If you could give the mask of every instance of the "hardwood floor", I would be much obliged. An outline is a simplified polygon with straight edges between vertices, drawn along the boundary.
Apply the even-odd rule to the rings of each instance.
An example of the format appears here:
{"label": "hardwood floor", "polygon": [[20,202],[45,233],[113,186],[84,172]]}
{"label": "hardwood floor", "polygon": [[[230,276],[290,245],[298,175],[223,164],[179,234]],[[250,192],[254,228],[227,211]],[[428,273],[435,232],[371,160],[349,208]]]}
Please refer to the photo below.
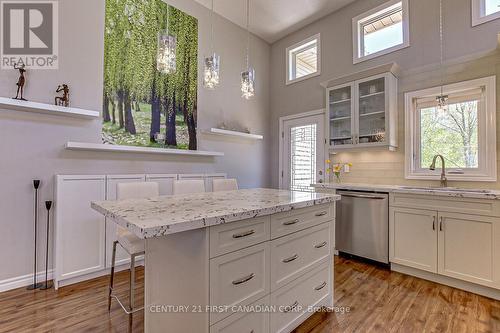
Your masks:
{"label": "hardwood floor", "polygon": [[[336,258],[335,275],[335,297],[339,312],[317,314],[296,330],[297,333],[372,332],[500,332],[500,302],[459,290],[348,259]],[[0,332],[143,332],[143,313],[135,313],[132,327],[129,327],[128,316],[124,314],[117,303],[113,301],[111,315],[107,311],[107,301],[106,294],[108,279],[104,277],[60,289],[57,293],[53,290],[32,292],[21,289],[0,293]],[[125,301],[128,282],[128,272],[117,273],[116,288],[123,291]],[[137,303],[142,304],[143,269],[138,269],[138,278]]]}

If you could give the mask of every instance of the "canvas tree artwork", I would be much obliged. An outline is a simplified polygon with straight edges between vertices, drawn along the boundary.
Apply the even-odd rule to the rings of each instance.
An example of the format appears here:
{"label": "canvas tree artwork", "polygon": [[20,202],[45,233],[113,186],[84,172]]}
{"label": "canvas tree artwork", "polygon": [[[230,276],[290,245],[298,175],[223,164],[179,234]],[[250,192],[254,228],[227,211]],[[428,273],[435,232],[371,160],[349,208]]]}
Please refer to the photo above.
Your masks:
{"label": "canvas tree artwork", "polygon": [[196,130],[197,118],[197,73],[198,27],[197,19],[167,4],[161,0],[106,0],[103,109],[103,120],[102,141],[107,144],[154,147],[162,147],[197,150]]}

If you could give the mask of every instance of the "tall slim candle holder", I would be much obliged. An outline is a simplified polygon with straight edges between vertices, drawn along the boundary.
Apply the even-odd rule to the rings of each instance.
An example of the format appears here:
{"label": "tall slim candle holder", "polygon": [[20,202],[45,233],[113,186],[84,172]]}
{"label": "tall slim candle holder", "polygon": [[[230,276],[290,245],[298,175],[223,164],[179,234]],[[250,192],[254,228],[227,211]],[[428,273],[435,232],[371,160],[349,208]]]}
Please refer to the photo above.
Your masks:
{"label": "tall slim candle holder", "polygon": [[47,210],[47,219],[46,240],[46,244],[45,265],[45,282],[41,288],[39,289],[44,290],[46,290],[52,288],[52,283],[49,283],[48,278],[48,263],[49,245],[49,241],[50,221],[50,210],[52,206],[52,201],[45,201],[45,205]]}
{"label": "tall slim candle holder", "polygon": [[33,284],[30,284],[27,288],[27,290],[34,290],[39,288],[42,287],[42,283],[37,283],[37,236],[38,214],[38,190],[41,184],[40,180],[33,180],[33,185],[35,193],[34,196],[34,259],[33,280]]}

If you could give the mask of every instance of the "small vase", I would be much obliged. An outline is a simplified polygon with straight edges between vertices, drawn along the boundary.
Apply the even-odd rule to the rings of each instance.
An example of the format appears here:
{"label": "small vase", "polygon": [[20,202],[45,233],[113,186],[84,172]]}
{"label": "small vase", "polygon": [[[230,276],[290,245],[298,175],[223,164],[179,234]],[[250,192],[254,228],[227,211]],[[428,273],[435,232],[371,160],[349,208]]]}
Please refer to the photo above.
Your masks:
{"label": "small vase", "polygon": [[336,176],[334,178],[335,183],[341,183],[341,178]]}

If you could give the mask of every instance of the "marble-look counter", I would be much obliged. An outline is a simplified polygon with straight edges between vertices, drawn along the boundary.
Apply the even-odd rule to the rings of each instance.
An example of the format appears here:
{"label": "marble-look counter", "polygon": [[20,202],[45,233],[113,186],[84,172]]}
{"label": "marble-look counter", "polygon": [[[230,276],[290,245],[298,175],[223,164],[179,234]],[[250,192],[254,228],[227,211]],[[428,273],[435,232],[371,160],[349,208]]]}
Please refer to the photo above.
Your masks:
{"label": "marble-look counter", "polygon": [[496,190],[476,189],[459,189],[451,187],[445,188],[436,188],[428,187],[393,185],[361,184],[363,183],[320,183],[316,184],[311,184],[312,187],[320,189],[337,189],[346,190],[365,191],[402,193],[428,195],[464,198],[470,198],[483,199],[500,200],[500,191]]}
{"label": "marble-look counter", "polygon": [[115,222],[131,231],[139,237],[146,239],[211,226],[228,222],[232,222],[311,206],[334,202],[340,199],[339,195],[268,189],[248,189],[234,191],[212,192],[170,196],[163,196],[145,199],[131,199],[125,200],[92,202],[91,207]]}

